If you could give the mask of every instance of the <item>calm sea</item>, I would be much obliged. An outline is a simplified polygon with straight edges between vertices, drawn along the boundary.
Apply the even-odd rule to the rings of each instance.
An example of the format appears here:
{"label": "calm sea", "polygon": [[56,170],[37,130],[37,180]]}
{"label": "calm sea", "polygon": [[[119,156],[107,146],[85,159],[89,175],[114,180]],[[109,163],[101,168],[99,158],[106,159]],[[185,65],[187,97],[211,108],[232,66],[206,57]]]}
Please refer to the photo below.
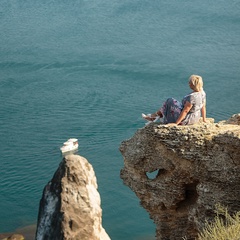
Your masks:
{"label": "calm sea", "polygon": [[0,148],[1,152],[0,171],[0,232],[13,231],[17,228],[35,224],[43,188],[52,177],[62,158],[58,147],[70,137],[78,137],[80,142],[79,154],[88,159],[95,169],[102,201],[103,215],[103,225],[112,240],[138,240],[155,239],[155,226],[145,210],[140,206],[137,197],[122,182],[119,176],[120,170],[123,166],[123,159],[118,149],[122,141],[131,137],[136,130],[145,126],[140,114],[155,111],[167,97],[175,97],[180,100],[188,91],[188,77],[192,74],[202,75],[207,96],[207,115],[217,121],[229,118],[232,114],[240,112],[239,98],[240,94],[240,0],[220,1],[139,0],[87,0],[48,0],[0,0]]}

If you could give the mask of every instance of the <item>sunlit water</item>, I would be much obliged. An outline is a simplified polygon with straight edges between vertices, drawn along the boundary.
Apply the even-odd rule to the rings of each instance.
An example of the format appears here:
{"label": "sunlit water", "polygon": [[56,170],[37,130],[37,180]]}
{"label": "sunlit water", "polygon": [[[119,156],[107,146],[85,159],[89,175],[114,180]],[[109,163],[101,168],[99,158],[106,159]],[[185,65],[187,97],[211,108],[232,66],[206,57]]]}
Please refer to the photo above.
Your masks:
{"label": "sunlit water", "polygon": [[113,240],[138,240],[155,239],[155,226],[144,209],[140,207],[138,198],[122,182],[119,176],[120,170],[123,166],[123,159],[118,149],[122,141],[132,136],[137,129],[144,126],[144,122],[141,118],[141,113],[155,111],[167,97],[173,96],[180,100],[188,91],[188,77],[193,73],[203,76],[205,90],[207,94],[207,115],[217,121],[229,118],[232,114],[240,112],[239,106],[240,46],[240,1],[223,1],[213,2],[205,0],[197,3],[192,1],[117,1],[113,0],[91,1],[60,1],[0,0],[0,7],[0,101],[0,148],[2,155],[0,163],[1,180],[0,185],[0,232],[12,231],[16,228],[36,223],[39,204],[43,188],[52,177],[62,159],[59,150],[62,143],[71,137],[78,137],[80,142],[79,154],[87,158],[93,166],[97,176],[103,211],[103,226]]}

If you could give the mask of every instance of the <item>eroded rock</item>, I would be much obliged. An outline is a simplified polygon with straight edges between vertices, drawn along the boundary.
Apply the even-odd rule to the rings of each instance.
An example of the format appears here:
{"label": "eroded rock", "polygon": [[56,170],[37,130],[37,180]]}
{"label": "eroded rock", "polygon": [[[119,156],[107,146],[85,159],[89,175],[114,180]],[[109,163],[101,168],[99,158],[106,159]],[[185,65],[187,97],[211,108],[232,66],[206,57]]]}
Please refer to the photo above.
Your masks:
{"label": "eroded rock", "polygon": [[23,235],[19,234],[13,234],[9,236],[2,239],[3,240],[24,240],[25,239]]}
{"label": "eroded rock", "polygon": [[213,121],[207,124],[203,123],[190,126],[171,126],[155,124],[151,124],[137,131],[131,139],[122,142],[120,150],[124,158],[124,167],[121,171],[120,175],[124,183],[132,189],[138,197],[142,206],[146,209],[156,225],[156,238],[160,240],[176,240],[185,237],[188,239],[194,239],[203,227],[206,219],[210,220],[215,216],[214,210],[217,203],[227,206],[230,212],[240,211],[240,128],[239,123],[240,115],[236,114],[229,120],[214,124]]}
{"label": "eroded rock", "polygon": [[111,240],[102,226],[102,210],[100,206],[100,196],[97,190],[97,180],[93,168],[85,158],[75,155],[69,155],[63,159],[53,177],[51,181],[45,187],[40,204],[36,236],[37,240],[99,240]]}

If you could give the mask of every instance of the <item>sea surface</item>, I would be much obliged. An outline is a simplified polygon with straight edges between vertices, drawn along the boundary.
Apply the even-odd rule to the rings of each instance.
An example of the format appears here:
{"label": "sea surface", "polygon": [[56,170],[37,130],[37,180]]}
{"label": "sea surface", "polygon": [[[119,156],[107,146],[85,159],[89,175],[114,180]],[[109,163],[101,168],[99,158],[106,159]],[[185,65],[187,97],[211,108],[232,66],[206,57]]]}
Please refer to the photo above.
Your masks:
{"label": "sea surface", "polygon": [[103,212],[103,225],[112,240],[149,240],[155,238],[155,226],[148,214],[140,205],[136,196],[122,181],[119,176],[123,163],[123,159],[119,151],[120,142],[129,138],[140,128],[145,127],[140,113],[149,113],[157,110],[168,96],[180,99],[189,92],[188,79],[191,74],[198,74],[203,77],[205,90],[207,94],[207,117],[215,118],[215,122],[226,119],[240,110],[240,1],[206,0],[199,1],[159,0],[87,0],[37,0],[0,0],[0,149],[1,153],[0,168],[0,232],[13,231],[17,228],[36,224],[39,204],[43,188],[52,177],[62,159],[59,148],[69,137],[79,138],[79,154],[87,159],[93,166],[97,177]]}

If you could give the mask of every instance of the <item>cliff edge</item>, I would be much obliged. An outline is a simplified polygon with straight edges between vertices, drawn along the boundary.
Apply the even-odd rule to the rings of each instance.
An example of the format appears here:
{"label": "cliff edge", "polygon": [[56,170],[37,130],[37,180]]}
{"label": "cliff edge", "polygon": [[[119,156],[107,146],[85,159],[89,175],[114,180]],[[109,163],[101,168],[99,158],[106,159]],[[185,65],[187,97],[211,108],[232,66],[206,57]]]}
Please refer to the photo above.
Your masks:
{"label": "cliff edge", "polygon": [[102,210],[100,206],[100,196],[97,190],[97,180],[93,169],[90,163],[83,157],[76,155],[68,155],[61,162],[51,181],[45,186],[39,208],[36,236],[36,240],[111,240],[102,226]]}
{"label": "cliff edge", "polygon": [[189,126],[170,126],[153,123],[137,131],[131,139],[122,142],[120,149],[124,159],[124,166],[121,171],[120,176],[125,184],[132,189],[140,200],[140,204],[146,209],[156,225],[156,239],[161,240],[174,240],[186,238],[189,239],[194,239],[203,227],[206,220],[212,220],[215,215],[214,209],[217,203],[227,207],[230,212],[240,211],[240,113],[232,116],[229,120],[215,123],[210,119],[209,123],[201,123]]}

